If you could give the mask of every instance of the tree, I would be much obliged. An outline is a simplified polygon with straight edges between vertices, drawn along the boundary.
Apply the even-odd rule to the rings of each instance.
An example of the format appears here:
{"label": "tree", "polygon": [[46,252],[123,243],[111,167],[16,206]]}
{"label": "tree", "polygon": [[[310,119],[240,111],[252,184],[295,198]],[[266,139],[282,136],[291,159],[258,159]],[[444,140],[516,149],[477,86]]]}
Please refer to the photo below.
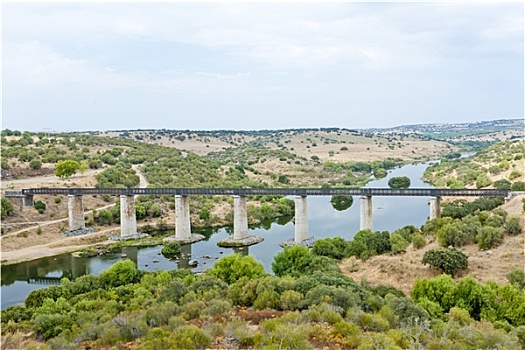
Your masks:
{"label": "tree", "polygon": [[82,175],[83,173],[89,169],[89,166],[87,162],[83,160],[81,161],[80,161],[79,165],[79,169],[78,169]]}
{"label": "tree", "polygon": [[210,269],[206,273],[210,275],[215,276],[230,284],[234,283],[244,277],[251,279],[255,279],[264,275],[265,271],[263,264],[255,260],[253,256],[249,255],[247,256],[243,256],[239,254],[232,254],[222,258]]}
{"label": "tree", "polygon": [[56,163],[55,168],[55,175],[61,178],[67,178],[71,176],[76,173],[76,172],[80,167],[80,166],[79,162],[72,160],[63,160],[65,161],[60,161]]}
{"label": "tree", "polygon": [[1,201],[0,214],[1,219],[4,219],[6,216],[11,215],[12,215],[14,211],[14,207],[12,201],[6,198],[2,197],[0,201]]}
{"label": "tree", "polygon": [[497,246],[501,244],[503,240],[503,228],[499,227],[498,228],[490,226],[485,226],[480,229],[476,237],[477,239],[478,245],[480,249],[489,249]]}
{"label": "tree", "polygon": [[396,189],[407,188],[409,187],[411,183],[410,178],[406,176],[401,176],[403,177],[395,177],[391,178],[388,182],[389,187],[392,188]]}
{"label": "tree", "polygon": [[34,158],[34,159],[30,161],[29,166],[30,168],[35,169],[41,169],[42,167],[42,161],[38,158]]}
{"label": "tree", "polygon": [[506,232],[510,235],[516,235],[520,234],[523,230],[523,229],[520,222],[520,218],[518,217],[508,217],[506,221],[505,226]]}
{"label": "tree", "polygon": [[272,263],[272,270],[276,275],[281,277],[290,274],[295,274],[302,273],[306,268],[310,264],[312,257],[307,247],[298,245],[297,246],[285,247],[283,251],[276,254]]}
{"label": "tree", "polygon": [[435,249],[429,250],[425,253],[423,257],[422,262],[425,266],[427,264],[433,267],[443,270],[447,274],[453,276],[457,271],[468,268],[468,258],[465,254],[458,250],[454,249],[445,249],[441,248],[439,249]]}

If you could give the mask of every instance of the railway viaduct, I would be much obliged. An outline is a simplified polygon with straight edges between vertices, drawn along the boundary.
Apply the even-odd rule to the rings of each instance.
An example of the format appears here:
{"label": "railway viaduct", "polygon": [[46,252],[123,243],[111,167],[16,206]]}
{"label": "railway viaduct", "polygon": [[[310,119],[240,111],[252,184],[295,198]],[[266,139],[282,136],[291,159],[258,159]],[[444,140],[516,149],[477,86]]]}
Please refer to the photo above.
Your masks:
{"label": "railway viaduct", "polygon": [[309,237],[307,200],[307,196],[360,196],[360,229],[373,229],[373,221],[372,198],[376,196],[424,196],[430,199],[430,219],[437,218],[441,215],[441,197],[510,197],[514,194],[510,190],[488,189],[445,189],[423,188],[400,189],[378,188],[123,188],[32,188],[19,191],[6,191],[4,196],[18,199],[22,206],[33,206],[33,196],[38,195],[68,195],[68,219],[70,231],[81,230],[85,228],[82,199],[84,195],[106,195],[120,196],[121,224],[120,230],[122,237],[137,235],[137,227],[135,211],[135,195],[172,195],[175,199],[175,236],[169,238],[184,243],[190,243],[200,240],[203,236],[191,234],[191,229],[189,203],[190,196],[199,195],[213,196],[224,195],[233,197],[234,221],[233,237],[221,242],[226,245],[237,246],[248,245],[260,242],[262,238],[248,235],[248,223],[246,201],[247,196],[269,195],[276,196],[295,196],[295,242],[299,243]]}

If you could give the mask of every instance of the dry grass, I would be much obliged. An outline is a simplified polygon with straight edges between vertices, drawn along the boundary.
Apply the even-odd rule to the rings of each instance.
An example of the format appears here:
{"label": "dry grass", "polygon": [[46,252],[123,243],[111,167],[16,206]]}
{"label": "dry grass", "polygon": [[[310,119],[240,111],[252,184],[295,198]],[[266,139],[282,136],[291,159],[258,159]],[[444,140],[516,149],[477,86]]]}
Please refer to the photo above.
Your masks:
{"label": "dry grass", "polygon": [[[384,255],[372,257],[365,262],[352,258],[343,260],[339,265],[342,272],[358,282],[364,279],[371,285],[388,285],[402,290],[405,294],[409,295],[413,285],[417,279],[433,277],[440,275],[440,271],[421,264],[422,257],[427,250],[439,248],[439,244],[431,241],[429,236],[427,245],[419,250],[414,250],[410,244],[406,253],[399,255]],[[470,245],[459,248],[469,257],[469,268],[460,274],[456,278],[469,275],[482,283],[493,281],[499,283],[507,283],[506,275],[514,270],[525,268],[525,233],[515,236],[505,236],[504,242],[496,248],[486,251],[481,251],[477,245]],[[502,207],[512,216],[521,216],[522,225],[524,224],[522,196],[516,196]]]}

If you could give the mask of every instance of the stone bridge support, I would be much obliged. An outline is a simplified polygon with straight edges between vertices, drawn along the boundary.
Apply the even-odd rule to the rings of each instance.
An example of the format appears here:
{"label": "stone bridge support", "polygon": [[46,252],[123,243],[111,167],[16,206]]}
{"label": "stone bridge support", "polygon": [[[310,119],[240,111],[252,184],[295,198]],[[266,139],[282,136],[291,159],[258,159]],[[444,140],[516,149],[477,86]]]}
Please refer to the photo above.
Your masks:
{"label": "stone bridge support", "polygon": [[296,196],[295,201],[295,235],[294,239],[296,243],[301,242],[305,240],[309,237],[308,222],[307,197],[308,196]]}
{"label": "stone bridge support", "polygon": [[441,197],[432,197],[431,196],[429,205],[430,209],[430,213],[429,217],[432,221],[432,219],[440,218],[441,214]]}
{"label": "stone bridge support", "polygon": [[190,218],[189,197],[187,196],[175,195],[175,225],[176,223],[175,232],[175,238],[178,240],[187,240],[191,239],[191,225]]}
{"label": "stone bridge support", "polygon": [[120,195],[120,210],[121,232],[121,237],[124,237],[137,234],[137,227],[135,205],[135,200],[133,195]]}
{"label": "stone bridge support", "polygon": [[83,204],[82,200],[83,196],[81,195],[68,195],[68,216],[69,230],[73,231],[77,230],[81,230],[85,229],[85,225]]}
{"label": "stone bridge support", "polygon": [[238,196],[233,196],[234,204],[233,202],[234,210],[234,220],[233,227],[234,225],[233,238],[236,240],[245,239],[248,235],[248,222],[246,200],[246,196]]}
{"label": "stone bridge support", "polygon": [[360,230],[367,230],[365,229],[373,230],[373,217],[372,200],[372,196],[363,196],[361,197],[360,198]]}
{"label": "stone bridge support", "polygon": [[228,238],[217,243],[222,247],[240,247],[252,245],[263,241],[263,238],[258,236],[252,235],[248,235],[248,221],[246,200],[246,196],[233,195],[233,202],[234,220],[233,224],[234,228],[233,237]]}

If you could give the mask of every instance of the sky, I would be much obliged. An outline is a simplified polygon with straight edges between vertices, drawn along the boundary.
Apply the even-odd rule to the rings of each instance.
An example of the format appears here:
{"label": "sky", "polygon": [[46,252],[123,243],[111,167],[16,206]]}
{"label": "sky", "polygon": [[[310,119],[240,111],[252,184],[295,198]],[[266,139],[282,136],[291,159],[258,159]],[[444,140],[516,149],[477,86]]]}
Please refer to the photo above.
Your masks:
{"label": "sky", "polygon": [[357,129],[428,123],[459,123],[524,117],[524,2],[332,2],[278,3],[228,2],[196,3],[166,2],[30,3],[2,2],[2,128],[26,131],[76,131],[140,129],[245,130],[332,127]]}

